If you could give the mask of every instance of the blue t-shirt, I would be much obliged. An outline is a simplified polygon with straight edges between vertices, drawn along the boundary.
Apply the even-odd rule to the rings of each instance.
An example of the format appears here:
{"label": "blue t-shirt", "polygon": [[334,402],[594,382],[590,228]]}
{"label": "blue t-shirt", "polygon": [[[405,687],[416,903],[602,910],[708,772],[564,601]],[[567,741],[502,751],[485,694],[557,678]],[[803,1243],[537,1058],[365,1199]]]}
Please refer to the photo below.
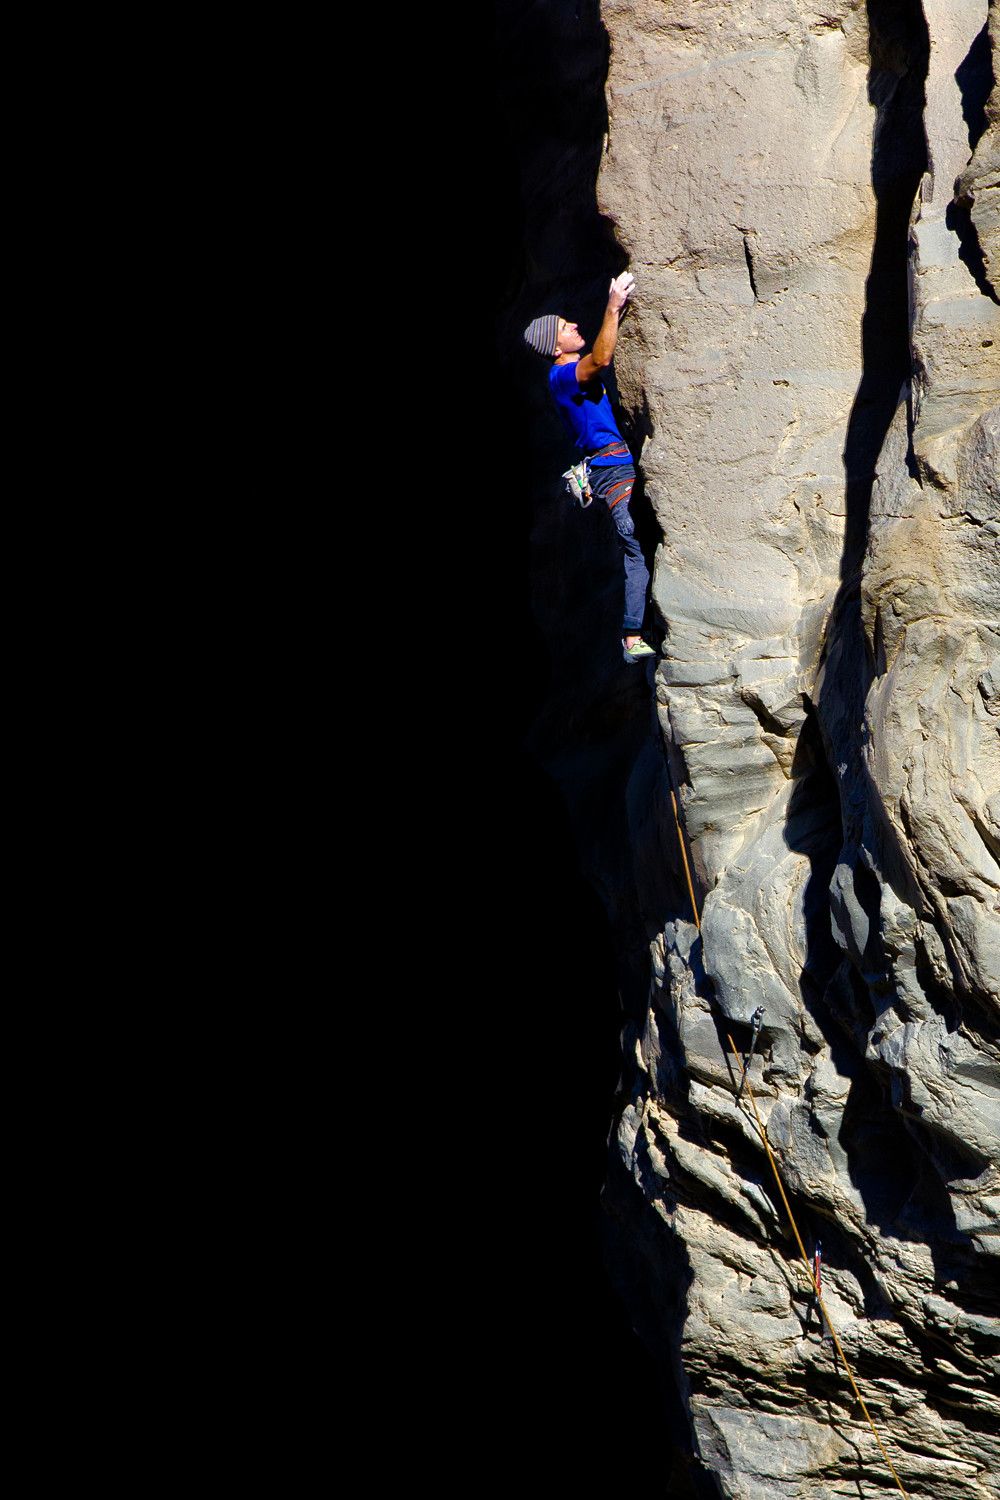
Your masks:
{"label": "blue t-shirt", "polygon": [[[621,448],[625,446],[617,427],[611,406],[602,381],[597,377],[582,385],[576,378],[576,361],[560,365],[554,364],[549,371],[550,389],[576,447],[589,456],[612,444]],[[624,455],[620,451],[592,460],[593,467],[618,465],[632,461],[626,447]]]}

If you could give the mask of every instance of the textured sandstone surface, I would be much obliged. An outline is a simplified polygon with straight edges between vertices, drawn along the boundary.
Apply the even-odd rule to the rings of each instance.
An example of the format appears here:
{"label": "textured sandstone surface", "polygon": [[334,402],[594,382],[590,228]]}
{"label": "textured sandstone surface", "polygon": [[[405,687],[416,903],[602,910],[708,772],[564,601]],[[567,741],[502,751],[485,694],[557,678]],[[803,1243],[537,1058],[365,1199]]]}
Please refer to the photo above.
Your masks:
{"label": "textured sandstone surface", "polygon": [[828,1308],[907,1493],[942,1500],[1000,1496],[1000,319],[1000,8],[983,0],[910,3],[786,0],[605,0],[601,13],[611,39],[607,132],[597,192],[639,283],[615,361],[623,405],[646,420],[640,468],[662,532],[652,588],[663,626],[655,689],[659,732],[678,781],[702,909],[702,932],[676,913],[654,933],[649,1011],[633,1042],[632,1091],[619,1123],[608,1200],[641,1284],[643,1336],[666,1353],[692,1425],[691,1493],[758,1500],[898,1494],[830,1346],[808,1309],[808,1289],[751,1116],[735,1102],[725,1032],[747,1045],[751,1012],[763,1005],[764,1029],[750,1075],[804,1235],[823,1244]]}

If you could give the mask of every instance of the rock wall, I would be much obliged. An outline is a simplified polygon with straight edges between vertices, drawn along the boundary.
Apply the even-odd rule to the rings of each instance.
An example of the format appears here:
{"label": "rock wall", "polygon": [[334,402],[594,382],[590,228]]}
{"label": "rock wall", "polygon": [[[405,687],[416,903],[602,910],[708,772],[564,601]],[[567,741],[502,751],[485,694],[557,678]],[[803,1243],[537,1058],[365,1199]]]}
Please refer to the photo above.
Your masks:
{"label": "rock wall", "polygon": [[[1000,1496],[1000,514],[1000,9],[995,0],[745,0],[604,0],[601,14],[610,39],[607,128],[596,193],[638,282],[615,362],[622,401],[640,442],[645,493],[659,524],[652,592],[662,623],[655,691],[658,731],[679,788],[703,916],[699,936],[670,883],[640,897],[654,970],[644,1019],[629,1038],[629,1096],[616,1134],[606,1197],[635,1320],[664,1361],[690,1421],[690,1462],[671,1492],[763,1500],[899,1493],[817,1321],[751,1115],[735,1102],[726,1031],[745,1047],[753,1010],[765,1010],[752,1084],[807,1242],[823,1241],[827,1305],[907,1493],[944,1500]],[[662,788],[656,802],[660,849],[671,828]]]}

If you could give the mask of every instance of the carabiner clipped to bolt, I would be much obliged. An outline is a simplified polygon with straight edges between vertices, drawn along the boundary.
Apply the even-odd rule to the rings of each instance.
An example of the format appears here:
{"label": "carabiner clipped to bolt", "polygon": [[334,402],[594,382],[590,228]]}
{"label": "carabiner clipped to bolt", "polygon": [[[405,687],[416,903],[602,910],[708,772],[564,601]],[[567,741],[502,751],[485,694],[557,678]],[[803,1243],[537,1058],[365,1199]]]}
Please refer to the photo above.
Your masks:
{"label": "carabiner clipped to bolt", "polygon": [[749,1065],[755,1050],[762,1026],[764,1014],[764,1006],[758,1006],[751,1018],[752,1031],[750,1048],[743,1058],[743,1074],[736,1097],[737,1102],[739,1102],[749,1074]]}

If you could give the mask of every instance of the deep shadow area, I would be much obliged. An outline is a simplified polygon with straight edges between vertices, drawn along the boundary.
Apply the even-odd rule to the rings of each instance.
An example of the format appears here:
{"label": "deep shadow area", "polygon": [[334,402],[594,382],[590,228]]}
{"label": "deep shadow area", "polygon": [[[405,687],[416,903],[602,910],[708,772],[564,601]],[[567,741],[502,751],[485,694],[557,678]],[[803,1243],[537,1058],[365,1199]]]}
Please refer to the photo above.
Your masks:
{"label": "deep shadow area", "polygon": [[[987,23],[984,24],[954,75],[961,93],[963,115],[968,131],[970,153],[974,151],[988,124],[986,105],[993,83],[991,52]],[[971,214],[971,203],[956,186],[956,195],[946,212],[946,225],[959,239],[959,257],[968,270],[980,293],[1000,306],[1000,298],[987,277],[984,253]]]}
{"label": "deep shadow area", "polygon": [[964,201],[952,201],[946,211],[945,220],[947,227],[955,233],[959,241],[959,258],[968,270],[980,293],[999,306],[1000,298],[994,290],[986,274],[985,258],[975,225],[972,220],[970,203]]}
{"label": "deep shadow area", "polygon": [[988,121],[985,107],[993,82],[988,24],[985,20],[965,58],[956,70],[954,75],[961,93],[963,117],[968,131],[970,154],[974,151],[987,126]]}
{"label": "deep shadow area", "polygon": [[[601,1197],[621,1063],[620,1037],[625,1007],[637,1008],[642,985],[607,914],[618,899],[610,888],[597,895],[587,855],[595,827],[612,846],[627,839],[627,811],[614,792],[649,732],[649,688],[644,674],[608,660],[600,691],[594,691],[595,596],[602,601],[622,571],[597,511],[569,513],[558,483],[564,440],[545,388],[544,368],[520,346],[520,329],[536,314],[557,308],[578,319],[587,338],[595,335],[608,280],[626,265],[610,225],[596,212],[595,184],[601,149],[608,47],[596,0],[538,5],[526,0],[498,3],[492,199],[497,236],[493,249],[498,351],[493,387],[508,483],[490,535],[491,565],[503,582],[489,625],[497,646],[488,689],[497,703],[504,756],[501,784],[490,790],[502,849],[508,852],[502,910],[492,915],[496,928],[494,1041],[504,1085],[499,1107],[504,1129],[501,1285],[503,1358],[515,1375],[501,1410],[510,1463],[529,1489],[590,1494],[623,1479],[660,1494],[672,1462],[656,1365],[636,1335],[606,1271]],[[554,647],[539,618],[538,575],[545,579],[544,608],[571,618],[586,604],[583,628]],[[600,791],[609,759],[614,765],[611,791]],[[545,717],[556,687],[559,710]]]}
{"label": "deep shadow area", "polygon": [[532,1485],[555,1494],[588,1492],[628,1473],[651,1485],[662,1470],[663,1455],[633,1447],[635,1427],[654,1432],[663,1419],[651,1359],[635,1334],[605,1270],[601,1194],[607,1171],[607,1142],[620,1067],[618,967],[611,932],[600,902],[580,871],[564,805],[552,783],[525,755],[511,769],[519,819],[511,834],[524,850],[516,870],[517,900],[501,938],[504,1010],[494,1018],[506,1094],[495,1102],[505,1120],[505,1191],[497,1239],[509,1250],[498,1266],[505,1317],[503,1358],[516,1375],[504,1402],[505,1431],[522,1464],[531,1460]]}
{"label": "deep shadow area", "polygon": [[[960,89],[963,115],[968,133],[970,154],[974,152],[988,125],[986,103],[993,85],[993,71],[988,26],[985,22],[954,75]],[[946,225],[959,239],[959,258],[968,270],[980,293],[1000,306],[1000,300],[986,273],[985,257],[976,226],[972,218],[972,202],[961,187],[961,176],[955,186],[955,195],[946,212]]]}

